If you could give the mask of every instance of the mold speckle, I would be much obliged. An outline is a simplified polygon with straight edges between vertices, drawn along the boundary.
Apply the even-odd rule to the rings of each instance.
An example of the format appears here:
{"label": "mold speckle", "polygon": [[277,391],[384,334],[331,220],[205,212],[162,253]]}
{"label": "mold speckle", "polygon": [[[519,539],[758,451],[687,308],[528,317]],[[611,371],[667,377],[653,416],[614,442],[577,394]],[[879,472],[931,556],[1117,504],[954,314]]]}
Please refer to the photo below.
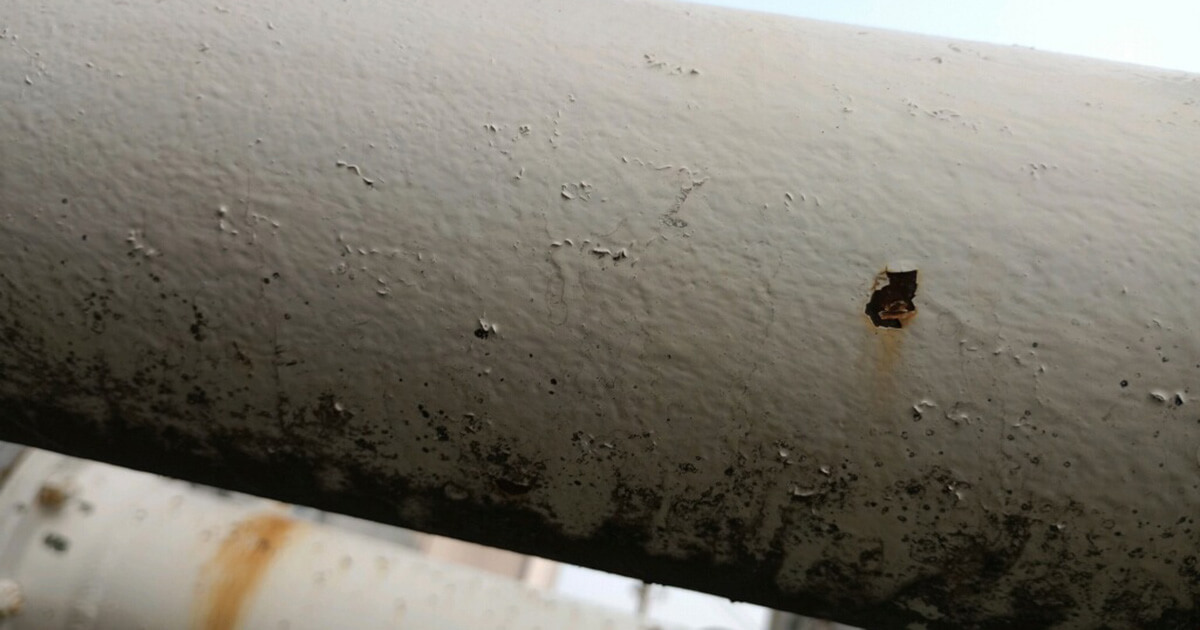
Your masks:
{"label": "mold speckle", "polygon": [[61,553],[66,552],[69,546],[69,542],[64,536],[54,533],[48,533],[43,540],[44,545],[54,551]]}
{"label": "mold speckle", "polygon": [[195,341],[200,342],[206,339],[206,333],[207,321],[202,312],[194,305],[192,307],[194,320],[189,329],[192,336]]}

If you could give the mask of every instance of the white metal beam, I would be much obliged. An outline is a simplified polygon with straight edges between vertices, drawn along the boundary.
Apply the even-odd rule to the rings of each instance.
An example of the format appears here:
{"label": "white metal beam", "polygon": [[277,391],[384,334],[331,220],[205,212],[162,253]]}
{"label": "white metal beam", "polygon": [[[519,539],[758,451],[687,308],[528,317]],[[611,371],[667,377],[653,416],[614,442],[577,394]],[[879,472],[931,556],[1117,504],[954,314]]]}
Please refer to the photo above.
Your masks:
{"label": "white metal beam", "polygon": [[295,519],[284,504],[246,496],[219,497],[209,488],[30,448],[0,487],[0,628],[7,630],[94,630],[161,629],[232,630],[239,628],[294,630],[417,628],[461,629],[568,628],[639,630],[646,626],[632,617],[553,597],[515,580],[432,559],[401,545]]}

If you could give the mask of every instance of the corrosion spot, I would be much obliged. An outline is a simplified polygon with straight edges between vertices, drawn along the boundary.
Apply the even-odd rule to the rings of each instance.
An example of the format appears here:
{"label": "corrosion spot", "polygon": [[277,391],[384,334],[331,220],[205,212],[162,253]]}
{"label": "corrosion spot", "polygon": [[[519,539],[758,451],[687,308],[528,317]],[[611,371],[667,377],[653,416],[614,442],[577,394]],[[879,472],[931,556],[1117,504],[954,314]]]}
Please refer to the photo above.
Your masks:
{"label": "corrosion spot", "polygon": [[206,630],[231,630],[240,626],[239,619],[246,602],[250,599],[261,580],[296,525],[295,521],[276,514],[263,514],[244,521],[235,527],[223,541],[215,555],[205,567],[201,586],[205,592],[198,600],[200,604],[196,628]]}
{"label": "corrosion spot", "polygon": [[917,270],[895,271],[886,270],[876,277],[871,298],[866,307],[866,313],[876,327],[900,328],[916,314],[916,308],[913,301],[917,288]]}
{"label": "corrosion spot", "polygon": [[37,503],[43,508],[49,511],[54,511],[60,509],[67,501],[71,495],[71,489],[61,483],[45,482],[39,490],[36,496]]}

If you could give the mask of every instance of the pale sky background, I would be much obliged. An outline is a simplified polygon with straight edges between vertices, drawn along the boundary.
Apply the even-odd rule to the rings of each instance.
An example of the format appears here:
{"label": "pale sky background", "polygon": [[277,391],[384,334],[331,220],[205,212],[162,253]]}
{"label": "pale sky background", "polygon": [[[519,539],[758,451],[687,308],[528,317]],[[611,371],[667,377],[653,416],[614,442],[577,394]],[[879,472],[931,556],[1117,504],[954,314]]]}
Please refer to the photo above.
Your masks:
{"label": "pale sky background", "polygon": [[[1123,2],[1068,0],[694,0],[700,3],[967,40],[1031,47],[1042,50],[1200,73],[1200,1],[1142,0]],[[726,628],[730,630],[763,630],[770,614],[765,609],[679,589],[656,587],[649,609],[651,619],[670,626],[689,628]],[[635,610],[638,581],[579,567],[563,566],[558,585],[558,592],[630,613]]]}
{"label": "pale sky background", "polygon": [[1016,44],[1044,50],[1200,73],[1200,2],[1176,0],[1139,0],[1126,2],[1070,0],[695,0],[700,3],[797,16],[821,20],[1008,45]]}

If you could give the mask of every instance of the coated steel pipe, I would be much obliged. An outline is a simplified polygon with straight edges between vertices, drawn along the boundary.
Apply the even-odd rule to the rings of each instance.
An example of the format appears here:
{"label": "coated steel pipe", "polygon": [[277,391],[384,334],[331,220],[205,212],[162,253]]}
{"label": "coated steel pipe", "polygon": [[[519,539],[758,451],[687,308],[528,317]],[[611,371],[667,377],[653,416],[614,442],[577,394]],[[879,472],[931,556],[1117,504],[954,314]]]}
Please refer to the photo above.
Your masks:
{"label": "coated steel pipe", "polygon": [[885,628],[1196,627],[1200,616],[1200,411],[1192,400],[1199,382],[1200,82],[1195,75],[701,7],[616,0],[267,1],[242,4],[15,0],[0,19],[0,437],[861,625]]}

